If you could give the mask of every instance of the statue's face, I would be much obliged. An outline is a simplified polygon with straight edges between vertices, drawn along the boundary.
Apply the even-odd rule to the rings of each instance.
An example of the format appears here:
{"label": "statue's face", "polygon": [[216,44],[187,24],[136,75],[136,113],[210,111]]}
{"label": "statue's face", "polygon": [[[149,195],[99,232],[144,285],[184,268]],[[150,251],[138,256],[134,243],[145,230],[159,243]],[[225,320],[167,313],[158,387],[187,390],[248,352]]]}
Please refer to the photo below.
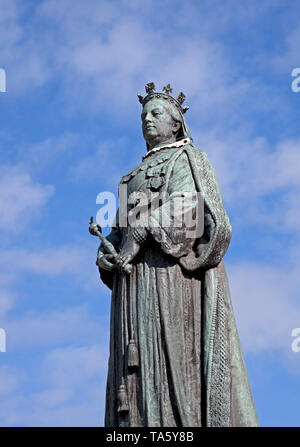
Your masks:
{"label": "statue's face", "polygon": [[172,117],[169,111],[164,102],[166,102],[155,98],[145,104],[143,111],[141,115],[142,123],[142,128],[144,137],[149,146],[152,147],[161,143],[169,141],[174,140],[176,133],[180,126],[180,123],[176,122]]}

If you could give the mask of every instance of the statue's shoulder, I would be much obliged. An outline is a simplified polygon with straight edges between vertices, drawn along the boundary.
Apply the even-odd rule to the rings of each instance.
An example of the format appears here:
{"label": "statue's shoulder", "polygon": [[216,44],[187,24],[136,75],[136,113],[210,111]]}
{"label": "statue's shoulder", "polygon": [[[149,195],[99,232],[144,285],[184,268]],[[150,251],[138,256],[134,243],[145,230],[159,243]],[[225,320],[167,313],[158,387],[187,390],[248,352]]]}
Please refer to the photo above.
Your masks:
{"label": "statue's shoulder", "polygon": [[221,195],[220,186],[214,169],[212,165],[209,160],[206,152],[198,148],[193,144],[188,147],[187,153],[191,160],[191,162],[195,164],[200,178],[202,183],[207,184],[209,189],[214,191]]}
{"label": "statue's shoulder", "polygon": [[187,148],[187,152],[195,161],[199,169],[212,169],[212,165],[209,161],[207,154],[204,150],[197,148],[194,144],[190,144]]}
{"label": "statue's shoulder", "polygon": [[203,156],[207,158],[207,156],[206,152],[199,148],[194,145],[194,143],[191,143],[186,146],[189,152],[193,152],[191,153],[196,157],[201,157]]}

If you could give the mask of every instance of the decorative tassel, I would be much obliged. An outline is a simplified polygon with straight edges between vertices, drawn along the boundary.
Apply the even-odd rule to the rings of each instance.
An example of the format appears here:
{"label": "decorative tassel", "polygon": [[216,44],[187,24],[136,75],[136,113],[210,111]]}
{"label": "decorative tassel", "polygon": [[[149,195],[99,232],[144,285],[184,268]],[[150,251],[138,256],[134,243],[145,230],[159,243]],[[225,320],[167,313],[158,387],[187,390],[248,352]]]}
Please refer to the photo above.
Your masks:
{"label": "decorative tassel", "polygon": [[128,368],[132,370],[135,369],[139,368],[139,355],[135,340],[133,339],[132,338],[129,342],[128,351]]}
{"label": "decorative tassel", "polygon": [[120,386],[118,394],[118,398],[119,404],[118,409],[118,413],[121,414],[127,413],[129,411],[128,398],[127,391],[124,383],[124,379],[122,379],[122,383]]}

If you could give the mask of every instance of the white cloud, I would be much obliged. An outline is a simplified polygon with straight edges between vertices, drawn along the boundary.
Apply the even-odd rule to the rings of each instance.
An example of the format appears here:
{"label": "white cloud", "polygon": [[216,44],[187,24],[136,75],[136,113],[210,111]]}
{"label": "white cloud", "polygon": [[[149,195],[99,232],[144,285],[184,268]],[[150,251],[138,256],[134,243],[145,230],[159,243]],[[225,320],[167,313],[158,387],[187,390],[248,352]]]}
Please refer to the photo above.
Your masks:
{"label": "white cloud", "polygon": [[67,154],[71,160],[76,157],[79,144],[82,143],[82,139],[79,134],[69,132],[65,132],[57,137],[50,137],[37,143],[29,145],[26,147],[23,146],[18,148],[18,157],[19,163],[27,169],[30,173],[33,170],[39,170],[53,166],[55,161],[60,166],[62,158]]}
{"label": "white cloud", "polygon": [[200,147],[206,151],[219,179],[223,195],[230,211],[238,216],[239,222],[256,223],[264,224],[278,231],[299,233],[300,212],[298,204],[298,199],[300,192],[300,139],[288,140],[275,144],[273,148],[268,141],[262,137],[250,138],[246,131],[240,131],[221,138],[212,133],[199,134],[195,141],[201,141]]}
{"label": "white cloud", "polygon": [[0,317],[1,317],[14,307],[15,299],[14,295],[11,291],[7,290],[3,289],[5,288],[0,287]]}
{"label": "white cloud", "polygon": [[[291,76],[291,72],[293,68],[299,67],[299,51],[298,51],[300,40],[300,24],[298,23],[296,27],[290,27],[287,32],[282,46],[281,53],[277,53],[274,58],[272,62],[272,67],[284,73],[288,76]],[[294,78],[290,77],[290,84]]]}
{"label": "white cloud", "polygon": [[[273,146],[264,138],[252,138],[245,129],[238,132],[233,132],[222,138],[215,133],[199,133],[197,140],[202,142],[199,146],[206,151],[217,173],[227,208],[234,221],[233,231],[235,235],[246,224],[253,232],[258,228],[257,244],[261,245],[261,254],[264,246],[266,255],[273,253],[269,260],[244,261],[247,253],[241,252],[238,260],[228,264],[228,274],[233,303],[243,346],[246,352],[258,352],[279,351],[284,364],[288,367],[291,361],[291,332],[294,327],[299,327],[300,315],[300,307],[298,301],[300,283],[299,278],[299,230],[300,216],[299,205],[300,183],[300,139],[292,139],[279,142]],[[265,232],[265,237],[258,236],[262,228]],[[284,242],[282,235],[290,237]],[[293,356],[292,361],[298,363]],[[260,252],[254,248],[254,253]],[[230,248],[228,258],[230,262]]]}
{"label": "white cloud", "polygon": [[[37,371],[33,374],[23,375],[22,383],[29,384],[37,375],[43,379],[32,385],[29,392],[23,391],[19,377],[10,378],[10,382],[7,381],[8,370],[0,369],[0,378],[7,383],[6,394],[2,398],[2,404],[0,410],[0,426],[103,426],[105,398],[105,386],[107,370],[107,352],[99,345],[90,345],[80,347],[66,347],[49,351],[45,355]],[[14,394],[14,390],[18,388],[18,394]]]}
{"label": "white cloud", "polygon": [[[143,7],[137,2],[112,2],[91,0],[82,2],[44,0],[31,9],[31,25],[21,26],[22,11],[14,4],[12,18],[3,20],[3,36],[6,29],[12,29],[13,38],[4,45],[2,61],[9,67],[9,78],[12,93],[26,92],[44,84],[50,79],[57,79],[61,81],[59,94],[73,107],[77,103],[89,110],[104,114],[108,111],[128,122],[131,113],[139,110],[139,104],[135,103],[136,94],[151,80],[156,82],[159,89],[169,81],[174,85],[174,92],[183,89],[189,99],[189,103],[199,115],[199,120],[211,118],[213,123],[220,119],[222,107],[231,110],[231,114],[226,113],[226,122],[238,112],[238,105],[255,93],[258,102],[265,105],[265,101],[261,96],[265,89],[260,89],[252,77],[251,81],[243,71],[233,70],[225,44],[218,38],[221,29],[226,29],[233,20],[232,13],[226,12],[234,10],[234,20],[238,23],[265,13],[269,9],[256,3],[256,7],[247,6],[248,13],[232,3],[226,10],[217,3],[204,24],[201,16],[208,13],[207,5],[182,5],[178,2],[176,12],[171,3],[143,2]],[[157,8],[161,11],[158,17]]]}
{"label": "white cloud", "polygon": [[60,406],[66,403],[73,395],[75,390],[68,388],[51,388],[35,393],[32,397],[36,406],[41,406],[46,408],[49,407],[55,407]]}
{"label": "white cloud", "polygon": [[[137,147],[136,143],[131,143],[128,138],[123,136],[114,140],[110,139],[104,139],[95,146],[95,150],[90,151],[89,155],[81,157],[78,161],[74,162],[70,168],[69,175],[71,179],[80,182],[87,182],[97,180],[102,189],[106,188],[117,195],[118,185],[121,178],[127,170],[131,170],[136,164],[140,162],[141,158],[145,151],[145,143],[141,140],[141,147]],[[97,195],[100,190],[96,191]]]}
{"label": "white cloud", "polygon": [[[89,244],[66,244],[59,246],[31,250],[13,247],[0,250],[0,266],[1,270],[0,279],[0,283],[5,287],[17,282],[19,277],[27,273],[49,277],[55,277],[61,275],[72,278],[77,282],[88,288],[93,288],[99,284],[97,269],[95,263],[98,245],[89,240]],[[14,270],[10,267],[14,265]]]}
{"label": "white cloud", "polygon": [[[195,117],[192,122],[196,129],[218,128],[224,134],[221,139],[217,133],[199,133],[200,147],[207,151],[221,181],[223,194],[233,213],[252,223],[299,234],[300,215],[298,203],[300,189],[299,152],[300,140],[289,140],[272,146],[265,138],[253,138],[244,130],[229,134],[228,130],[239,116],[240,110],[251,108],[251,101],[256,101],[256,106],[269,110],[278,104],[270,92],[271,87],[259,84],[254,75],[248,76],[243,65],[233,64],[221,32],[232,27],[249,27],[271,7],[270,3],[254,2],[241,5],[231,1],[226,8],[217,1],[201,2],[201,6],[167,2],[158,4],[152,1],[111,2],[99,1],[46,0],[30,6],[30,21],[23,21],[24,6],[13,0],[7,0],[1,10],[0,23],[0,63],[6,68],[8,77],[8,92],[11,96],[31,92],[35,93],[51,79],[59,90],[55,92],[61,103],[74,107],[78,102],[82,114],[93,111],[104,116],[113,111],[119,128],[125,129],[129,120],[137,126],[140,106],[135,98],[147,81],[155,81],[159,89],[170,81],[176,93],[183,89]],[[15,316],[9,313],[18,297],[10,290],[25,275],[40,275],[47,281],[60,275],[89,287],[100,286],[95,264],[96,246],[94,253],[78,243],[30,250],[14,246],[0,252],[0,311],[8,337],[8,349],[14,351],[51,348],[38,374],[39,386],[29,376],[30,391],[22,391],[19,375],[8,369],[0,369],[0,382],[7,385],[0,389],[2,397],[1,425],[101,425],[103,414],[108,338],[107,321],[91,316],[87,307],[82,306],[44,313],[30,312]],[[300,310],[298,303],[298,257],[299,245],[296,240],[294,250],[286,253],[281,245],[277,247],[278,258],[268,266],[262,263],[240,263],[229,266],[229,281],[243,346],[247,352],[264,352],[275,350],[289,354],[291,328],[299,326]],[[33,218],[38,215],[53,193],[53,187],[36,183],[29,173],[33,169],[48,168],[53,161],[79,147],[81,135],[66,133],[58,137],[50,137],[28,148],[27,153],[20,156],[23,167],[0,167],[0,230],[18,233]],[[124,141],[119,140],[109,141],[106,137],[91,155],[74,161],[69,173],[77,179],[95,178],[107,170],[110,154],[116,155]],[[287,51],[277,62],[285,71],[288,64],[297,67],[299,28],[287,37]],[[121,176],[125,157],[119,157],[107,181],[108,185],[115,185]],[[277,196],[274,204],[267,201],[271,195]],[[126,141],[124,146],[137,150]],[[98,346],[85,346],[92,341]],[[98,345],[105,340],[105,348]]]}
{"label": "white cloud", "polygon": [[6,251],[2,251],[0,254],[2,263],[12,264],[14,261],[14,265],[18,267],[19,270],[32,273],[52,276],[70,273],[75,274],[80,272],[87,260],[87,250],[83,247],[72,245],[64,245],[62,246],[33,251],[22,249],[16,249],[12,248]]}
{"label": "white cloud", "polygon": [[[106,381],[108,356],[107,349],[103,349],[102,345],[91,345],[93,346],[71,347],[62,348],[50,351],[45,358],[42,367],[44,379],[48,388],[39,396],[43,413],[43,408],[49,408],[49,404],[56,407],[48,420],[49,414],[45,414],[43,423],[49,425],[54,422],[54,425],[73,425],[71,426],[96,425],[98,426],[103,424],[105,399],[105,385]],[[55,398],[59,396],[59,390],[65,390],[62,395],[66,397],[62,405],[54,402]],[[33,424],[41,423],[41,415]],[[45,392],[49,394],[45,400]],[[86,416],[82,412],[87,411]]]}
{"label": "white cloud", "polygon": [[[100,280],[98,270],[95,264],[97,248],[90,240],[90,244],[69,244],[37,250],[18,249],[14,247],[0,250],[0,314],[3,326],[9,333],[9,343],[14,346],[21,346],[24,339],[29,346],[36,344],[51,343],[51,334],[55,334],[53,340],[66,337],[71,340],[80,324],[84,335],[90,332],[95,333],[98,326],[91,321],[87,309],[66,309],[65,311],[46,315],[32,313],[20,315],[14,317],[12,312],[24,298],[21,285],[23,280],[34,281],[37,276],[42,277],[45,282],[63,276],[65,284],[70,284],[71,287],[80,287],[84,294],[94,292],[101,296],[102,293],[109,294],[108,289]],[[71,296],[67,295],[65,299],[71,300]],[[39,299],[43,300],[42,292]]]}
{"label": "white cloud", "polygon": [[283,263],[280,267],[268,266],[262,263],[244,262],[229,264],[228,273],[232,299],[242,344],[246,352],[263,352],[275,350],[282,351],[286,355],[290,353],[292,340],[291,335],[292,328],[299,327],[300,318],[299,291],[300,282],[299,277],[299,259],[298,263],[291,268]]}
{"label": "white cloud", "polygon": [[23,231],[27,223],[34,217],[40,217],[39,213],[54,192],[54,187],[50,185],[42,185],[33,181],[30,175],[19,168],[15,166],[0,166],[0,228],[2,232],[11,233],[15,234]]}
{"label": "white cloud", "polygon": [[[19,381],[19,377],[15,369],[12,368],[6,365],[0,367],[0,395],[2,400],[5,395],[8,395],[14,392],[18,387]],[[3,355],[5,354],[0,354]]]}
{"label": "white cloud", "polygon": [[80,180],[92,180],[96,178],[101,179],[101,184],[105,183],[106,179],[102,177],[104,177],[102,173],[105,172],[107,173],[107,167],[112,159],[112,153],[115,147],[119,147],[119,141],[104,141],[99,143],[96,150],[92,150],[90,155],[81,158],[78,162],[73,164],[70,169],[70,175],[73,179]]}
{"label": "white cloud", "polygon": [[3,65],[7,73],[7,92],[10,94],[21,93],[28,88],[36,87],[43,84],[49,77],[49,68],[46,63],[45,54],[42,49],[43,44],[38,39],[34,39],[34,35],[29,35],[22,21],[23,15],[25,11],[25,6],[15,0],[2,0],[1,5],[0,38],[1,43],[0,54],[1,65]]}
{"label": "white cloud", "polygon": [[25,312],[20,316],[15,316],[3,318],[2,322],[6,332],[7,340],[7,351],[19,351],[17,350],[29,351],[38,347],[46,347],[61,346],[62,344],[71,343],[83,344],[91,340],[95,340],[95,342],[101,338],[107,342],[107,321],[103,319],[91,316],[86,306],[82,306],[74,308],[67,308],[60,311],[50,311],[42,313],[32,312]]}
{"label": "white cloud", "polygon": [[17,5],[17,2],[8,0],[2,0],[1,7],[0,27],[1,35],[1,48],[4,53],[13,45],[22,37],[22,30],[17,22],[19,15],[20,11],[19,9],[20,5]]}
{"label": "white cloud", "polygon": [[[92,345],[94,346],[71,347],[55,349],[48,353],[45,359],[43,367],[45,370],[48,384],[52,386],[61,388],[76,387],[91,379],[96,378],[107,372],[108,358],[108,351],[99,345]],[[71,370],[73,374],[69,374]]]}

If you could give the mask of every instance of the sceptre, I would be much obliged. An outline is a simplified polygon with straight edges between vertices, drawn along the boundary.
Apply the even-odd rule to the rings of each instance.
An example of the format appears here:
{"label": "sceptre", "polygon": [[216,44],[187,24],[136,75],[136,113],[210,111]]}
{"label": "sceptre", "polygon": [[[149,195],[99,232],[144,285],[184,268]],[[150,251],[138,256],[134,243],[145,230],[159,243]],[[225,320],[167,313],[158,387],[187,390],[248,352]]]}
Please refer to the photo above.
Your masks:
{"label": "sceptre", "polygon": [[[105,251],[109,254],[110,254],[116,257],[118,254],[114,247],[105,237],[102,233],[102,230],[100,225],[93,221],[93,216],[91,216],[89,224],[89,230],[90,234],[94,235],[99,237],[101,241]],[[130,274],[132,270],[132,266],[128,264],[124,267],[124,270],[126,274]]]}

